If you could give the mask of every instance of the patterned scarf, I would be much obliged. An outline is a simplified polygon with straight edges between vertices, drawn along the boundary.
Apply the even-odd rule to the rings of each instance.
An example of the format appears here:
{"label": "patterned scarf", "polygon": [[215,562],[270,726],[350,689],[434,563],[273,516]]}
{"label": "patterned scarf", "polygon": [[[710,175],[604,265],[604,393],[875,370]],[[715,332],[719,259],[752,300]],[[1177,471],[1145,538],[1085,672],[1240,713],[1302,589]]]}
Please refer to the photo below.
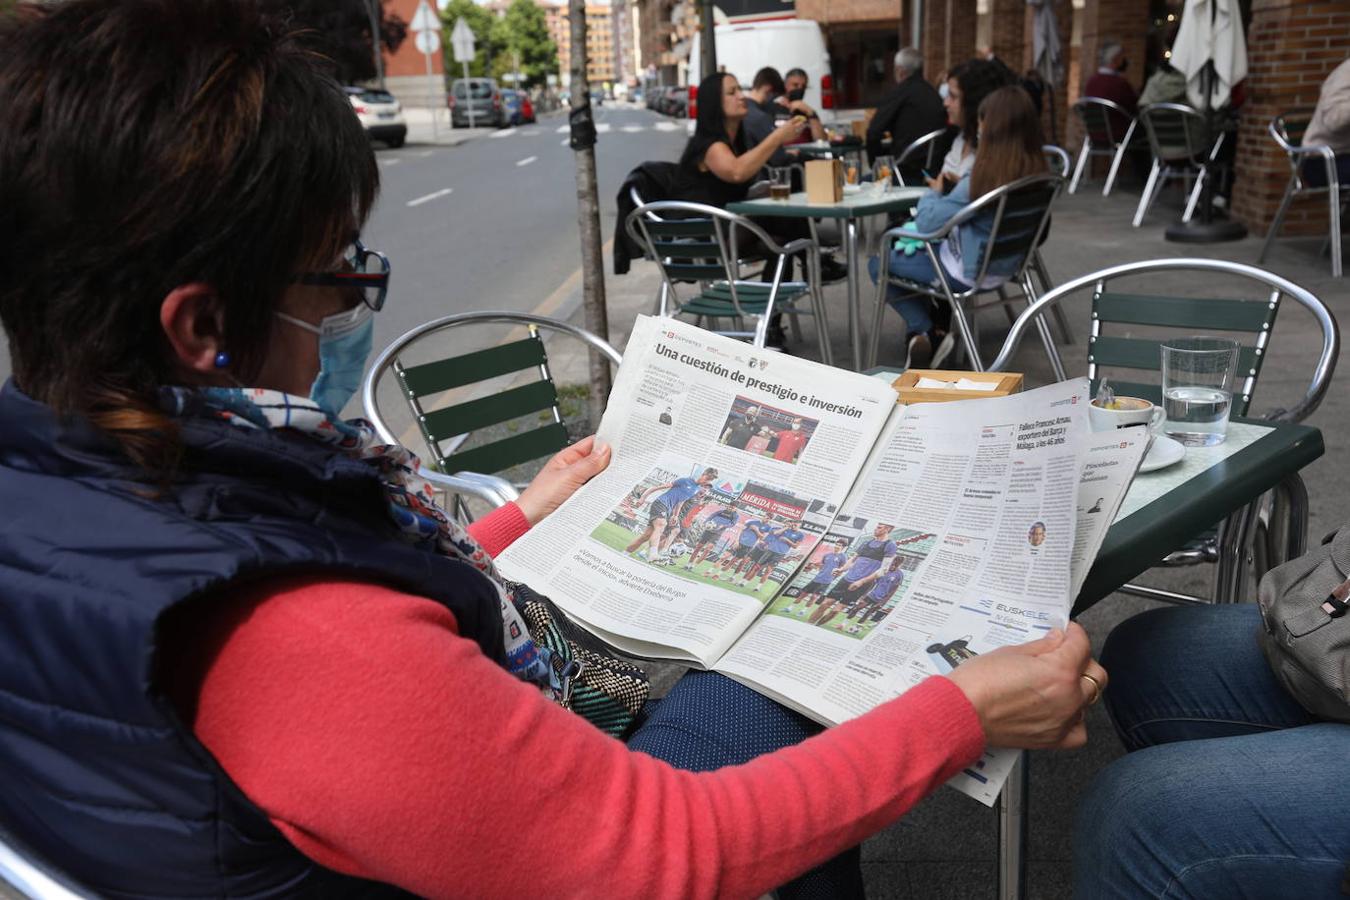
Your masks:
{"label": "patterned scarf", "polygon": [[550,650],[534,642],[522,617],[523,605],[510,584],[499,575],[491,558],[474,538],[435,503],[433,485],[418,474],[420,459],[405,447],[383,443],[369,422],[362,419],[343,420],[332,418],[311,400],[273,390],[245,388],[170,388],[163,389],[164,405],[171,415],[184,416],[199,405],[193,398],[204,400],[209,414],[242,429],[283,430],[307,437],[372,467],[379,473],[386,502],[386,510],[404,540],[429,551],[467,563],[490,578],[499,596],[508,671],[520,679],[539,685],[546,695],[558,700],[563,690],[550,663]]}

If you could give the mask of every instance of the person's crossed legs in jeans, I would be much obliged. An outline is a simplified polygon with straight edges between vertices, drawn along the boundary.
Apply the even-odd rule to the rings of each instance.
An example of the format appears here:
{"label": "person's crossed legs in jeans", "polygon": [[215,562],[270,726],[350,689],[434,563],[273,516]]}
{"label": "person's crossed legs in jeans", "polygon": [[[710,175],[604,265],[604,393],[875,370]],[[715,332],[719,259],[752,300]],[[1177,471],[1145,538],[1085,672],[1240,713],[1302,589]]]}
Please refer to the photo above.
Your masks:
{"label": "person's crossed legs in jeans", "polygon": [[1257,641],[1262,618],[1256,605],[1243,604],[1151,610],[1122,623],[1109,635],[1101,660],[1112,677],[1104,698],[1128,754],[1098,774],[1079,807],[1075,829],[1075,898],[1304,898],[1340,896],[1350,857],[1350,725],[1319,720],[1298,704],[1275,679]]}
{"label": "person's crossed legs in jeans", "polygon": [[[894,285],[887,285],[886,301],[904,320],[907,330],[904,340],[906,345],[905,368],[912,363],[938,368],[953,348],[954,341],[950,331],[950,310],[946,303],[924,294],[906,291]],[[921,250],[908,255],[901,250],[892,250],[889,255],[888,268],[890,275],[923,284],[936,284],[938,276],[928,253]],[[969,285],[947,273],[947,280],[954,293],[969,290]],[[869,273],[874,284],[879,276],[879,257],[873,255],[868,262]],[[931,351],[931,359],[922,359]]]}

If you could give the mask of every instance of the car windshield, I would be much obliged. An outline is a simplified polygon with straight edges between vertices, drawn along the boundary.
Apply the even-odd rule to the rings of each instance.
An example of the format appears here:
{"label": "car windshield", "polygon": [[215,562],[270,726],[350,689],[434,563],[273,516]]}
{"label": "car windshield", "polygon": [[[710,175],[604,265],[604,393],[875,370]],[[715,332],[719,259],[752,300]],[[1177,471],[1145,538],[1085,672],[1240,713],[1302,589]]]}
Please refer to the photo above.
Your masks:
{"label": "car windshield", "polygon": [[485,99],[491,97],[492,93],[491,83],[484,81],[467,82],[457,81],[454,85],[454,95],[458,98]]}
{"label": "car windshield", "polygon": [[360,91],[356,96],[361,100],[368,103],[373,103],[390,104],[396,102],[394,96],[387,91],[375,89],[368,89]]}

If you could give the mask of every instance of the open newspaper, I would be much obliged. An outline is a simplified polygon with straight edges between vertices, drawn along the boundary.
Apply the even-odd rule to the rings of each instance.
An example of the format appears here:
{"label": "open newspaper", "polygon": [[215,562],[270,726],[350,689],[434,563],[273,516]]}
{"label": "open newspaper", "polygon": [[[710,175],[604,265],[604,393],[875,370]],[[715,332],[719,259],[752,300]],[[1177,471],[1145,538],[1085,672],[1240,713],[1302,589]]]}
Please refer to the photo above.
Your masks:
{"label": "open newspaper", "polygon": [[[1031,640],[1067,622],[1072,603],[1145,451],[1143,428],[1093,435],[1087,426],[1088,381],[1077,379],[1008,397],[901,406],[888,382],[767,351],[669,319],[641,317],[634,329],[598,434],[614,448],[610,466],[497,560],[503,573],[548,594],[569,617],[622,651],[717,670],[827,725],[857,716],[983,651]],[[1016,756],[993,750],[951,782],[958,789],[992,805]]]}

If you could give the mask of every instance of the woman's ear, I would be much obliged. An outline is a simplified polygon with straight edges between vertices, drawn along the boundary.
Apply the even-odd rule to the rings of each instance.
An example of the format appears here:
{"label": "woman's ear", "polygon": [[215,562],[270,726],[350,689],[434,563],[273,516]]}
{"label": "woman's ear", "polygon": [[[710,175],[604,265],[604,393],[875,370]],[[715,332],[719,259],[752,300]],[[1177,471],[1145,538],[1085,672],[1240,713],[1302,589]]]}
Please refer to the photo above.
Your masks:
{"label": "woman's ear", "polygon": [[176,367],[203,374],[215,373],[219,370],[218,355],[228,350],[224,345],[224,322],[218,296],[213,288],[203,283],[194,283],[174,288],[163,300],[160,310],[160,324],[171,350]]}

